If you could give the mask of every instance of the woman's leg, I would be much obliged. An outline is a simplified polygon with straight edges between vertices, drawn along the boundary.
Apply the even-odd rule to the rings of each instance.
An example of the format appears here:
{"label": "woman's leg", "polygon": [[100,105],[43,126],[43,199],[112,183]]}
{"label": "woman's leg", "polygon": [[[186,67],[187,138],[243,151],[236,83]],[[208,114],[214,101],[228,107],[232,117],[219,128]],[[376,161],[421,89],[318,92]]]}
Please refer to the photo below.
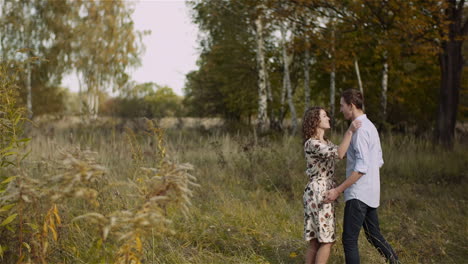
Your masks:
{"label": "woman's leg", "polygon": [[330,255],[331,247],[332,247],[334,243],[320,243],[319,249],[318,249],[315,260],[315,264],[326,264]]}
{"label": "woman's leg", "polygon": [[315,260],[317,252],[319,248],[319,244],[317,240],[318,239],[311,239],[310,242],[306,252],[306,264],[315,264]]}

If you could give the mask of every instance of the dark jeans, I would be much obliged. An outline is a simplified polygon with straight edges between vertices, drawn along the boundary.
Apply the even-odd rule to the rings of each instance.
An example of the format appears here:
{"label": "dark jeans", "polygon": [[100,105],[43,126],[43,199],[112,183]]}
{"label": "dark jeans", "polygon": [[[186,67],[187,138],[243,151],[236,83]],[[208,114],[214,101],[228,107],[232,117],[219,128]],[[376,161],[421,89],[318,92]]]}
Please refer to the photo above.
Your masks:
{"label": "dark jeans", "polygon": [[367,240],[391,263],[399,263],[398,258],[396,254],[380,232],[377,212],[377,208],[373,208],[356,199],[353,199],[346,202],[344,218],[342,241],[344,248],[346,264],[356,264],[360,263],[360,260],[358,246],[358,239],[361,227],[363,226]]}

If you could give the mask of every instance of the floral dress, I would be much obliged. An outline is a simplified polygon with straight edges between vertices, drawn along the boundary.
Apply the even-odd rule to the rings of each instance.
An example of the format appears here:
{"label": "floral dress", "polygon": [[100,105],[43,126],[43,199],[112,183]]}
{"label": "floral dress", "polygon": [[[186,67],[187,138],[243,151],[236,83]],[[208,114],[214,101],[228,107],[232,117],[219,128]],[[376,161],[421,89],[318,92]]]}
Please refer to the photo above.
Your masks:
{"label": "floral dress", "polygon": [[325,196],[325,192],[335,187],[334,177],[335,159],[338,159],[338,147],[330,142],[324,143],[319,140],[311,138],[305,142],[304,146],[305,156],[307,163],[307,168],[306,173],[309,178],[309,181],[304,191],[303,199],[304,209],[304,235],[306,242],[316,238],[321,243],[330,243],[335,241],[335,207],[334,203],[323,203]]}

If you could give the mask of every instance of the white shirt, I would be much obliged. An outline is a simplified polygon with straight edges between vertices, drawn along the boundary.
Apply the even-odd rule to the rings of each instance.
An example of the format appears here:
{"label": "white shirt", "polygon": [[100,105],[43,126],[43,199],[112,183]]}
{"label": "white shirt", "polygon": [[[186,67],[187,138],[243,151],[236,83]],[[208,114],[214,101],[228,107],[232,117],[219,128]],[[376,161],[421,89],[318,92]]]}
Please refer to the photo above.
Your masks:
{"label": "white shirt", "polygon": [[355,118],[361,121],[361,127],[353,134],[350,145],[347,151],[346,178],[347,178],[351,175],[353,171],[359,172],[364,174],[361,178],[343,192],[345,201],[353,199],[357,199],[363,202],[369,206],[375,208],[379,207],[380,195],[380,177],[379,170],[383,163],[382,152],[378,132],[373,123],[372,123],[365,114]]}

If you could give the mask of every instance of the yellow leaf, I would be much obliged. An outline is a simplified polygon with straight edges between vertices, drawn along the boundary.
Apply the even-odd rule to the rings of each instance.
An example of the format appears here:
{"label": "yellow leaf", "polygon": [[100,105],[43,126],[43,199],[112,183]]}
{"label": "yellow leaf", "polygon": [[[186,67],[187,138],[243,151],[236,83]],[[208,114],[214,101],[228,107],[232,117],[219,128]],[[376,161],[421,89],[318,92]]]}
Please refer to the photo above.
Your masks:
{"label": "yellow leaf", "polygon": [[296,252],[291,252],[289,256],[291,258],[296,258],[298,256]]}
{"label": "yellow leaf", "polygon": [[16,178],[16,176],[12,176],[10,177],[9,177],[0,183],[2,183],[3,184],[11,182],[12,180]]}
{"label": "yellow leaf", "polygon": [[43,254],[45,255],[47,251],[48,247],[48,245],[49,245],[47,241],[45,241],[43,245]]}
{"label": "yellow leaf", "polygon": [[52,225],[49,225],[49,228],[52,232],[53,237],[54,241],[57,241],[58,240],[58,236],[55,229]]}
{"label": "yellow leaf", "polygon": [[12,215],[11,215],[4,220],[0,225],[0,226],[4,226],[10,223],[16,218],[17,214],[16,213]]}
{"label": "yellow leaf", "polygon": [[136,247],[139,253],[140,252],[142,251],[142,244],[141,240],[138,235],[137,235],[135,239],[136,245]]}
{"label": "yellow leaf", "polygon": [[44,222],[43,227],[43,234],[46,235],[48,234],[48,231],[47,224],[48,223]]}
{"label": "yellow leaf", "polygon": [[58,224],[60,225],[61,223],[61,219],[58,213],[58,210],[56,205],[54,203],[54,208],[53,212],[54,214]]}
{"label": "yellow leaf", "polygon": [[39,229],[38,225],[31,223],[27,223],[25,224],[29,226],[34,230],[38,230]]}
{"label": "yellow leaf", "polygon": [[28,252],[31,252],[31,248],[30,245],[25,242],[21,243],[24,244],[22,245],[28,249]]}
{"label": "yellow leaf", "polygon": [[0,208],[0,212],[8,211],[17,204],[12,203],[14,204],[9,204],[4,206]]}

